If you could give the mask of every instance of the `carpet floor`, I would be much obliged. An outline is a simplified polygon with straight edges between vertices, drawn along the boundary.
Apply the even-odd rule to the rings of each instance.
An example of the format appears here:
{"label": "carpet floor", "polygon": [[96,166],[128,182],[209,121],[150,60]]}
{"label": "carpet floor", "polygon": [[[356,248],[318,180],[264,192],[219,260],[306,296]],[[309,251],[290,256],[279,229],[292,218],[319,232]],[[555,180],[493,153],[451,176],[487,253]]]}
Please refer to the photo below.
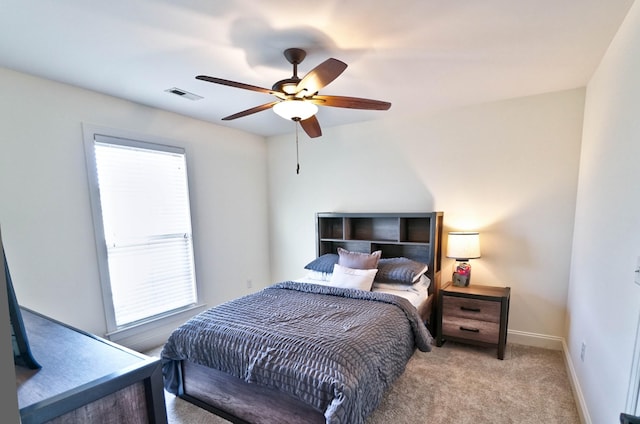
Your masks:
{"label": "carpet floor", "polygon": [[[387,392],[380,405],[367,420],[366,424],[472,424],[541,424],[580,424],[580,419],[567,374],[562,352],[508,343],[504,360],[496,359],[496,350],[448,342],[427,353],[416,351],[408,363],[405,371]],[[229,424],[227,421],[170,394],[165,392],[169,424]],[[160,347],[145,353],[150,356],[159,356]]]}

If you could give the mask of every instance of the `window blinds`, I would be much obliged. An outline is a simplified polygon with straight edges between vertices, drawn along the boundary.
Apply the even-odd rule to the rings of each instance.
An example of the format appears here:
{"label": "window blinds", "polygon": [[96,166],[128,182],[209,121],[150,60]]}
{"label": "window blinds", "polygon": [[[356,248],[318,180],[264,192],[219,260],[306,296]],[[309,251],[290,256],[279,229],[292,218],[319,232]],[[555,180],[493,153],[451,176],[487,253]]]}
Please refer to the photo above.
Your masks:
{"label": "window blinds", "polygon": [[95,134],[94,148],[101,212],[107,256],[109,280],[116,326],[121,327],[195,304],[197,300],[187,174],[185,153],[182,149]]}

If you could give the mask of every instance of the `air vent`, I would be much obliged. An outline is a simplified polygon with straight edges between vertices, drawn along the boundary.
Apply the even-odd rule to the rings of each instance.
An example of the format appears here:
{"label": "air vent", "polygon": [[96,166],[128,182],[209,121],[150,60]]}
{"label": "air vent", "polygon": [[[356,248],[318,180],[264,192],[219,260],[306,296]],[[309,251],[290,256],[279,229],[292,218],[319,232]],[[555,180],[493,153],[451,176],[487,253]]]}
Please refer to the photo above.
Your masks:
{"label": "air vent", "polygon": [[199,100],[203,98],[203,97],[186,91],[175,87],[165,90],[165,92],[171,93],[190,100]]}

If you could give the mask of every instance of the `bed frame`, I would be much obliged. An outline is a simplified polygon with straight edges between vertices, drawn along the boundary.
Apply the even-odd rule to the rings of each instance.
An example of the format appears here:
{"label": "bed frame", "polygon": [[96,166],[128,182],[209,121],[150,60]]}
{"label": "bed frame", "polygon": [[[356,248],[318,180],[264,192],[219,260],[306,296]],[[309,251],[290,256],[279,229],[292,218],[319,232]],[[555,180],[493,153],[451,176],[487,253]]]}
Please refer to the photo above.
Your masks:
{"label": "bed frame", "polygon": [[[428,299],[418,311],[430,330],[435,327],[438,293],[440,289],[442,229],[443,212],[413,213],[316,213],[317,255],[336,253],[338,247],[353,251],[365,252],[382,251],[382,257],[396,257],[403,256],[430,265],[427,274],[431,281]],[[325,423],[325,418],[322,412],[286,394],[243,381],[220,371],[187,361],[182,361],[180,369],[180,385],[178,391],[180,397],[233,423],[242,424],[276,424]]]}

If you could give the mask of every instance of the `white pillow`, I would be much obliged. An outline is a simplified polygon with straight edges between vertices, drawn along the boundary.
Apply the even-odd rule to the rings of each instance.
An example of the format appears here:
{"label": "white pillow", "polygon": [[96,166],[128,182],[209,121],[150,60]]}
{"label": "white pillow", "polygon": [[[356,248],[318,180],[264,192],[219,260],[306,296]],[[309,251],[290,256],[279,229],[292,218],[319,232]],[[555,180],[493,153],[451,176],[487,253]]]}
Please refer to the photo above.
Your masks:
{"label": "white pillow", "polygon": [[318,271],[308,270],[306,274],[306,278],[312,280],[324,281],[325,282],[330,281],[332,274],[327,272],[322,272]]}
{"label": "white pillow", "polygon": [[376,274],[379,269],[355,269],[342,266],[335,263],[333,272],[329,284],[334,287],[360,289],[358,290],[370,291]]}

